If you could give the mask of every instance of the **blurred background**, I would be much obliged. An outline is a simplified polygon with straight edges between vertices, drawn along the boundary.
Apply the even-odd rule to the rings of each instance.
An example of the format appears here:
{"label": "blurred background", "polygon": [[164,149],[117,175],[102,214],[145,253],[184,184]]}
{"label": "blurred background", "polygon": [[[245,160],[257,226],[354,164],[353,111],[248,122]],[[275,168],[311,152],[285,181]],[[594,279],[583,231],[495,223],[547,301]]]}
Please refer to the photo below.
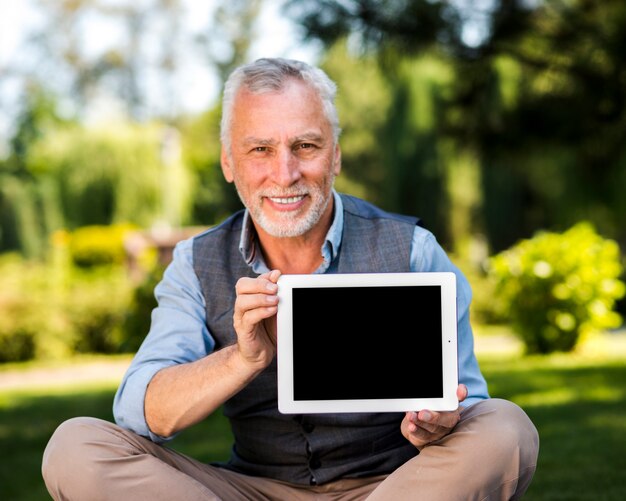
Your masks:
{"label": "blurred background", "polygon": [[[619,0],[0,0],[0,451],[0,499],[47,499],[40,477],[41,454],[54,427],[71,416],[90,415],[112,420],[110,405],[121,374],[148,331],[154,290],[177,242],[219,222],[241,205],[232,187],[223,181],[219,165],[220,94],[226,77],[235,66],[264,56],[297,58],[321,66],[340,87],[337,102],[342,128],[343,170],[336,189],[365,198],[386,209],[419,216],[467,276],[474,291],[472,314],[478,356],[492,395],[510,399],[523,406],[539,428],[542,445],[539,469],[527,499],[626,499],[626,360],[625,301],[626,192],[626,2]],[[177,439],[175,448],[206,461],[227,458],[230,442],[228,424],[218,415]]]}
{"label": "blurred background", "polygon": [[[336,186],[388,209],[420,216],[471,279],[475,292],[475,322],[523,324],[532,315],[526,338],[564,337],[556,343],[532,340],[528,351],[571,350],[584,331],[621,327],[623,252],[626,245],[626,3],[616,0],[486,0],[472,1],[272,0],[195,2],[190,0],[27,0],[0,4],[0,361],[65,356],[79,351],[134,351],[146,332],[153,301],[151,289],[169,259],[175,242],[214,224],[241,205],[233,189],[223,181],[219,166],[220,93],[225,78],[236,65],[264,56],[290,57],[321,65],[338,84],[344,168]],[[539,250],[514,248],[520,241],[533,239],[539,233],[551,233],[556,240]],[[519,295],[528,297],[528,287],[534,288],[532,304],[519,305]],[[509,250],[496,267],[492,257]],[[584,236],[566,236],[584,226]]]}

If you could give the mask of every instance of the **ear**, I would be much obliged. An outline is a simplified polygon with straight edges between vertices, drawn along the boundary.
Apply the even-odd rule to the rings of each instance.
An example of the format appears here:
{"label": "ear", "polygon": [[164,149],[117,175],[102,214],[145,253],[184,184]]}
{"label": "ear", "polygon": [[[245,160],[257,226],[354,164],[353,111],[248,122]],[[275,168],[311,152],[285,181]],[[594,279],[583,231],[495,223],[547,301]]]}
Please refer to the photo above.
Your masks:
{"label": "ear", "polygon": [[341,168],[341,150],[339,145],[338,143],[335,147],[334,158],[334,172],[335,176],[340,174]]}
{"label": "ear", "polygon": [[232,172],[232,168],[231,159],[229,154],[222,145],[220,159],[221,163],[221,167],[224,177],[228,183],[232,183],[234,179],[233,173]]}

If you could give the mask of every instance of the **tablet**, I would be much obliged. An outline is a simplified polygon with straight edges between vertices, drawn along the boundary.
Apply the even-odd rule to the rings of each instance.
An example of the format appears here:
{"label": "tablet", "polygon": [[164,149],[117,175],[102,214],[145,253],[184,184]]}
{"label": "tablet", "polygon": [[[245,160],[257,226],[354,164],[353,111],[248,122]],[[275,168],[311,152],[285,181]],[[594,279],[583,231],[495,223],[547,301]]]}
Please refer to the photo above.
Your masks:
{"label": "tablet", "polygon": [[278,400],[279,412],[287,414],[361,412],[386,412],[430,410],[455,410],[458,406],[456,391],[458,383],[456,295],[456,276],[450,272],[428,272],[424,273],[382,273],[283,275],[278,279],[277,344]]}

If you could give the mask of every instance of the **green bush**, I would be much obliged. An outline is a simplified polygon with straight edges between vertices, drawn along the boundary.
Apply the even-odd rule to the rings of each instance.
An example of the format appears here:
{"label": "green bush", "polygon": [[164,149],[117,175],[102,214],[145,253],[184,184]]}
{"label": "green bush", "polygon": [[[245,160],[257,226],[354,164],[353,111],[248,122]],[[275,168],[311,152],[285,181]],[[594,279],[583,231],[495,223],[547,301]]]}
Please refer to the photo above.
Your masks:
{"label": "green bush", "polygon": [[67,300],[63,285],[63,276],[52,268],[37,261],[26,260],[15,254],[0,255],[0,362],[27,360],[33,358],[60,358],[71,354],[77,334],[62,306]]}
{"label": "green bush", "polygon": [[491,258],[489,264],[489,276],[495,283],[495,306],[510,323],[525,344],[527,353],[548,353],[556,351],[570,351],[574,349],[580,337],[601,330],[619,327],[621,323],[621,316],[614,310],[615,302],[625,294],[625,285],[620,279],[623,269],[620,260],[620,251],[616,242],[600,237],[590,223],[582,222],[563,233],[539,232],[532,239],[522,240],[511,248]]}
{"label": "green bush", "polygon": [[62,358],[77,353],[91,352],[108,353],[121,351],[124,335],[121,327],[128,312],[134,286],[123,266],[101,266],[88,269],[75,267],[67,257],[64,242],[67,238],[57,232],[52,259],[48,262],[30,261],[13,254],[0,255],[0,362],[28,360],[33,358],[46,359]]}
{"label": "green bush", "polygon": [[122,326],[129,309],[132,296],[133,286],[128,277],[125,269],[117,267],[102,268],[88,271],[78,270],[73,271],[66,302],[63,306],[63,310],[73,328],[77,334],[72,350],[79,353],[115,353],[120,352],[124,337]]}
{"label": "green bush", "polygon": [[120,347],[122,352],[135,352],[139,348],[145,337],[148,333],[151,325],[151,317],[152,311],[157,305],[154,290],[163,275],[164,267],[157,265],[150,271],[146,275],[142,282],[134,289],[127,314],[122,325],[123,335],[123,339]]}
{"label": "green bush", "polygon": [[69,236],[69,248],[72,262],[79,267],[84,268],[89,268],[104,265],[123,265],[126,257],[124,246],[124,239],[128,232],[136,229],[134,226],[126,224],[118,224],[116,225],[94,225],[81,227],[73,231]]}

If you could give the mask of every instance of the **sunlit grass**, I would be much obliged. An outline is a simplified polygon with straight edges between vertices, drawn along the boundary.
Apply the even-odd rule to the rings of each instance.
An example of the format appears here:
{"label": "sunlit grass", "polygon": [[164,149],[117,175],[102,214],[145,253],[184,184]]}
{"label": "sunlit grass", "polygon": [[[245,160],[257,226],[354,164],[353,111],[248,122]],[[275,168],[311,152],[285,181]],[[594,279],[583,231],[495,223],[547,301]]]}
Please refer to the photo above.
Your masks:
{"label": "sunlit grass", "polygon": [[525,357],[513,346],[509,352],[502,350],[497,352],[486,350],[479,354],[479,361],[489,384],[490,395],[510,399],[522,407],[537,426],[541,442],[538,469],[525,500],[626,500],[626,418],[626,336],[611,334],[585,340],[575,353]]}

